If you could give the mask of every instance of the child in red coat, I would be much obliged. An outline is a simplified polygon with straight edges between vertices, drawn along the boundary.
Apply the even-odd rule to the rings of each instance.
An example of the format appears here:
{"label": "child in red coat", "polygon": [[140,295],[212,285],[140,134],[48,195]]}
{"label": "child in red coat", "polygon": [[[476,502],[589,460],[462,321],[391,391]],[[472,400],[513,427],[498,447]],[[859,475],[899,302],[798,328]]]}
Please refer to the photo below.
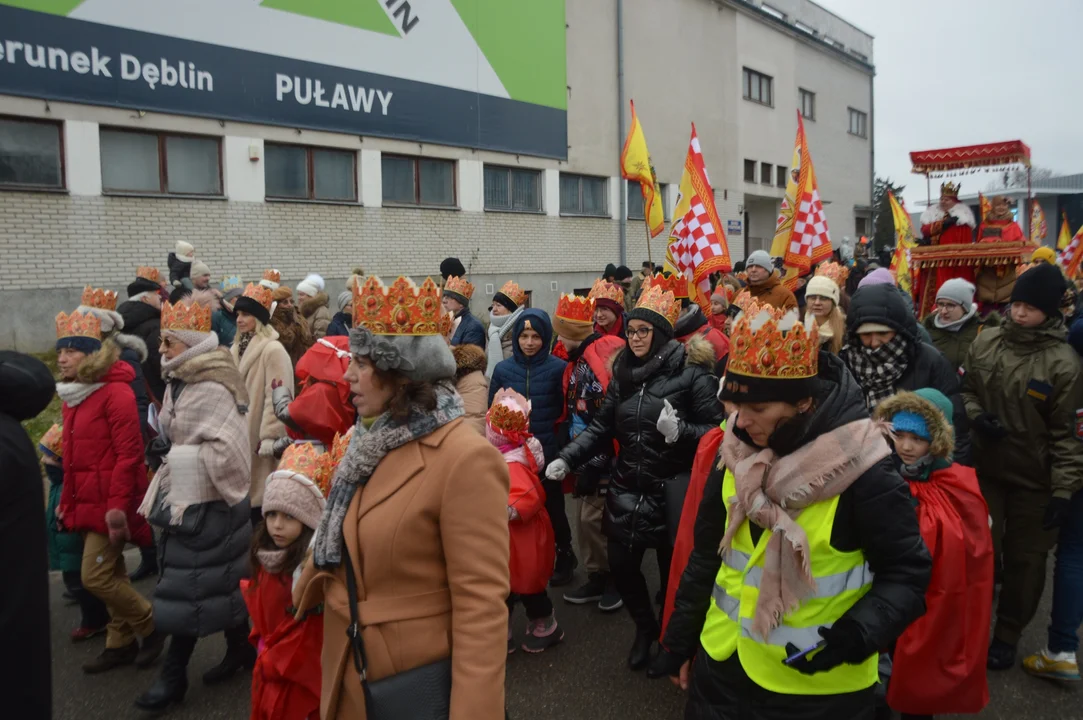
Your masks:
{"label": "child in red coat", "polygon": [[241,583],[252,626],[250,638],[258,653],[251,684],[251,720],[315,720],[319,717],[323,618],[319,610],[295,619],[291,596],[294,571],[302,564],[324,508],[324,491],[330,479],[332,464],[329,453],[319,453],[311,443],[288,446],[277,470],[268,476],[262,509],[264,519],[254,530],[250,556],[254,577]]}
{"label": "child in red coat", "polygon": [[[563,640],[564,632],[557,624],[552,603],[546,591],[555,563],[555,539],[549,515],[545,508],[545,494],[538,476],[539,469],[544,467],[544,457],[541,444],[529,431],[530,402],[514,390],[502,389],[497,392],[486,418],[486,434],[490,442],[501,451],[508,465],[511,480],[508,507],[510,546],[510,594],[507,603],[510,614],[519,600],[525,607],[529,623],[521,648],[528,653],[540,653]],[[516,646],[509,628],[508,653],[514,652]]]}

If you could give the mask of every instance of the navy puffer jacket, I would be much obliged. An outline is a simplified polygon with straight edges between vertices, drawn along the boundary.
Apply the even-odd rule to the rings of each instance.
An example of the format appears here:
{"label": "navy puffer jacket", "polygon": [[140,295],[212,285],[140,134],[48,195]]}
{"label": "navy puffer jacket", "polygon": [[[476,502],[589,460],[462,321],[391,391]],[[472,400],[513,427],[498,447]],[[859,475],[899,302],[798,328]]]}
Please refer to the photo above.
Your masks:
{"label": "navy puffer jacket", "polygon": [[[489,384],[488,405],[492,405],[493,398],[499,389],[508,388],[515,390],[531,401],[530,427],[532,432],[542,444],[547,464],[556,458],[558,453],[556,425],[564,409],[563,376],[566,362],[550,354],[553,334],[552,326],[547,313],[537,309],[526,309],[518,319],[513,329],[513,356],[497,364]],[[520,348],[518,338],[528,323],[542,337],[543,347],[535,356],[527,357]]]}

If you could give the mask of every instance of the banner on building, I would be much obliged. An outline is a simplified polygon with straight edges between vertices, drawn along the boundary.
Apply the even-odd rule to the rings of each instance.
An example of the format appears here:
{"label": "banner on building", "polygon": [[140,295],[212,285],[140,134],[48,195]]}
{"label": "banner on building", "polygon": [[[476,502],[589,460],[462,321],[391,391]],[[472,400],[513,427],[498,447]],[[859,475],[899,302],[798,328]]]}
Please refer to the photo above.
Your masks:
{"label": "banner on building", "polygon": [[827,222],[819,192],[801,115],[797,112],[798,126],[789,178],[777,221],[771,252],[772,256],[784,258],[785,284],[792,289],[796,288],[796,278],[808,273],[813,266],[831,257],[832,251]]}
{"label": "banner on building", "polygon": [[631,101],[631,126],[622,151],[620,161],[622,178],[639,183],[644,205],[644,217],[649,237],[654,237],[665,230],[664,210],[653,164],[648,149],[644,132],[635,111],[634,101]]}

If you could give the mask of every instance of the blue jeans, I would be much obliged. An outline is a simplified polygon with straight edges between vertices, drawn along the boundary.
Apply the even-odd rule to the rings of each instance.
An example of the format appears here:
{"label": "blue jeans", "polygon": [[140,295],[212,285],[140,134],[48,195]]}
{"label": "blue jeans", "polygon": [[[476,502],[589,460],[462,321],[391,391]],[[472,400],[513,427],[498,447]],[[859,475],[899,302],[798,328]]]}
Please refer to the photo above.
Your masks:
{"label": "blue jeans", "polygon": [[1076,652],[1079,645],[1078,630],[1083,621],[1083,491],[1078,491],[1072,498],[1069,516],[1061,528],[1055,558],[1054,588],[1048,645],[1051,652]]}

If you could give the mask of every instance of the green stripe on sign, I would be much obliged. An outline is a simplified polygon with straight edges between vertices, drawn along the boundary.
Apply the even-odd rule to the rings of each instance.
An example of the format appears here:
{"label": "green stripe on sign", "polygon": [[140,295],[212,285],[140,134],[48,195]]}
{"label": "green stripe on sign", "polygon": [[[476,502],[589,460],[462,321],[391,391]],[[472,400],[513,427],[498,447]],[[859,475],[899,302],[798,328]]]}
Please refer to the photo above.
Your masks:
{"label": "green stripe on sign", "polygon": [[12,7],[31,10],[62,16],[66,16],[82,4],[83,0],[0,0],[0,4],[7,5]]}
{"label": "green stripe on sign", "polygon": [[400,34],[380,4],[380,0],[263,0],[260,5],[267,8],[279,10],[347,26],[380,33],[400,38]]}
{"label": "green stripe on sign", "polygon": [[567,108],[566,63],[565,0],[450,0],[512,99],[562,109]]}

